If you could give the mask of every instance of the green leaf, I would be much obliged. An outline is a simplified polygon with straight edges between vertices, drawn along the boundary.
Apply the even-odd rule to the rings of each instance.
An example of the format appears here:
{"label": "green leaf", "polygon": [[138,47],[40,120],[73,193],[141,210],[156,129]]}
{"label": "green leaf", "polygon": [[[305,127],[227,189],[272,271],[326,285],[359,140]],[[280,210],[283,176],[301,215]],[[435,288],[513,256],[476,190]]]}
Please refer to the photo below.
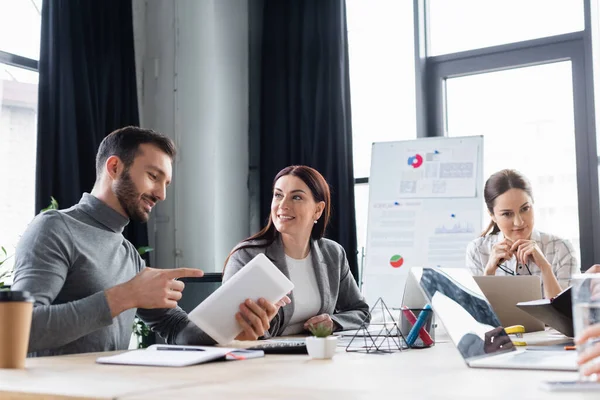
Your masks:
{"label": "green leaf", "polygon": [[7,256],[7,252],[5,248],[3,247],[4,246],[0,247],[5,256]]}
{"label": "green leaf", "polygon": [[313,336],[318,337],[326,337],[331,335],[332,333],[332,329],[326,325],[324,324],[320,323],[316,325],[311,325],[309,326],[309,330]]}
{"label": "green leaf", "polygon": [[50,210],[57,210],[59,209],[59,205],[56,199],[52,196],[51,197],[51,201],[48,207],[45,208],[40,211],[43,212]]}
{"label": "green leaf", "polygon": [[[12,256],[7,256],[2,260],[0,262],[0,267],[3,264],[13,256],[11,255]],[[4,275],[2,274],[0,274],[0,277]]]}
{"label": "green leaf", "polygon": [[151,332],[147,325],[140,319],[136,316],[134,319],[133,328],[133,333],[138,339],[138,348],[144,348],[148,346],[144,342],[144,338],[147,338]]}
{"label": "green leaf", "polygon": [[137,249],[137,250],[140,256],[142,256],[147,253],[152,252],[154,249],[148,246],[142,246]]}

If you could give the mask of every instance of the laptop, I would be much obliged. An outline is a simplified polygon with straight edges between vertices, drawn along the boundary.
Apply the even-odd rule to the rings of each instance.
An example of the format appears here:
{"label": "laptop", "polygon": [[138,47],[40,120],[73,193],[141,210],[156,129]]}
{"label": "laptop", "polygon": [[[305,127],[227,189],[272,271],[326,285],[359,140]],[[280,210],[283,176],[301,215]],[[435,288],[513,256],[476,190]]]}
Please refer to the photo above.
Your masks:
{"label": "laptop", "polygon": [[542,298],[541,284],[539,276],[523,275],[517,276],[473,276],[476,282],[498,317],[502,326],[506,327],[516,325],[523,325],[526,332],[544,331],[545,327],[544,323],[530,314],[518,308],[516,304],[520,302],[538,300]]}
{"label": "laptop", "polygon": [[501,325],[499,319],[468,270],[457,268],[419,268],[413,267],[410,271],[425,296],[429,301],[437,317],[443,324],[451,339],[468,366],[474,368],[487,368],[577,371],[577,352],[560,350],[540,350],[516,348]]}

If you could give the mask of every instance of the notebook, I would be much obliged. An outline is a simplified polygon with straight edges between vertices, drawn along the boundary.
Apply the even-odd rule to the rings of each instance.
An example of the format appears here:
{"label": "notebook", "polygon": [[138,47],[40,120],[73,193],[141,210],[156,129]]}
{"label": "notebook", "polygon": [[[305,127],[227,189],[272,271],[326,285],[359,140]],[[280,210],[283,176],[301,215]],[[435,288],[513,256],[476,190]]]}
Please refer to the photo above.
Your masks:
{"label": "notebook", "polygon": [[525,302],[520,302],[515,306],[569,337],[573,337],[574,333],[573,324],[572,310],[571,287],[569,287],[551,299],[543,299]]}
{"label": "notebook", "polygon": [[494,368],[517,369],[577,371],[577,352],[571,351],[536,350],[516,348],[502,326],[497,316],[470,273],[466,268],[419,268],[413,267],[410,271],[432,306],[437,318],[441,321],[451,339],[468,366],[474,368]]}
{"label": "notebook", "polygon": [[230,348],[203,346],[192,346],[170,345],[161,344],[149,346],[147,349],[139,349],[126,352],[111,356],[99,357],[95,362],[105,364],[134,365],[151,366],[177,367],[183,367],[218,360],[241,360],[260,357],[264,357],[264,352],[260,350],[251,350]]}

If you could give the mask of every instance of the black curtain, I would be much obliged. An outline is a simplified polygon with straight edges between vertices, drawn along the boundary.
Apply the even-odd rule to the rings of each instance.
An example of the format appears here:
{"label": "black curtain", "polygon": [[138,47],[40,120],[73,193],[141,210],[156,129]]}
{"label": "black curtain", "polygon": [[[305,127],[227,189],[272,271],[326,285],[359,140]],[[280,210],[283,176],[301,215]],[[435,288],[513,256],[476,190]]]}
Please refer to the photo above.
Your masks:
{"label": "black curtain", "polygon": [[288,165],[301,164],[310,166],[320,171],[327,180],[332,190],[332,218],[326,236],[338,242],[345,248],[353,275],[358,278],[352,146],[347,34],[345,0],[265,0],[263,11],[262,53],[261,62],[260,152],[261,220],[267,220],[270,208],[272,181],[277,172]]}
{"label": "black curtain", "polygon": [[[95,157],[99,144],[107,134],[120,127],[139,124],[136,85],[136,79],[131,0],[44,0],[42,11],[42,25],[39,70],[39,99],[36,186],[36,213],[49,204],[51,195],[56,198],[61,208],[71,207],[79,201],[83,192],[90,192],[95,182]],[[146,225],[130,223],[124,235],[137,247],[148,243]]]}

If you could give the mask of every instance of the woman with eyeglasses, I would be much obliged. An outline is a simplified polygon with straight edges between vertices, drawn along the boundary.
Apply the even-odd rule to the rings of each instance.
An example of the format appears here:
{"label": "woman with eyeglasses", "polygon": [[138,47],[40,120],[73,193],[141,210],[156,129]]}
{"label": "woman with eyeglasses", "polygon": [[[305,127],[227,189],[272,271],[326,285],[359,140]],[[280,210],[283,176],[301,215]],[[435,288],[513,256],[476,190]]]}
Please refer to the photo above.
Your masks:
{"label": "woman with eyeglasses", "polygon": [[534,229],[535,222],[531,184],[524,175],[514,170],[506,169],[492,174],[486,182],[484,189],[484,197],[491,220],[490,224],[480,237],[471,242],[467,248],[466,264],[474,275],[536,275],[541,277],[543,294],[547,298],[554,297],[570,284],[571,275],[579,272],[579,266],[574,249],[570,242],[548,233],[541,232]]}

